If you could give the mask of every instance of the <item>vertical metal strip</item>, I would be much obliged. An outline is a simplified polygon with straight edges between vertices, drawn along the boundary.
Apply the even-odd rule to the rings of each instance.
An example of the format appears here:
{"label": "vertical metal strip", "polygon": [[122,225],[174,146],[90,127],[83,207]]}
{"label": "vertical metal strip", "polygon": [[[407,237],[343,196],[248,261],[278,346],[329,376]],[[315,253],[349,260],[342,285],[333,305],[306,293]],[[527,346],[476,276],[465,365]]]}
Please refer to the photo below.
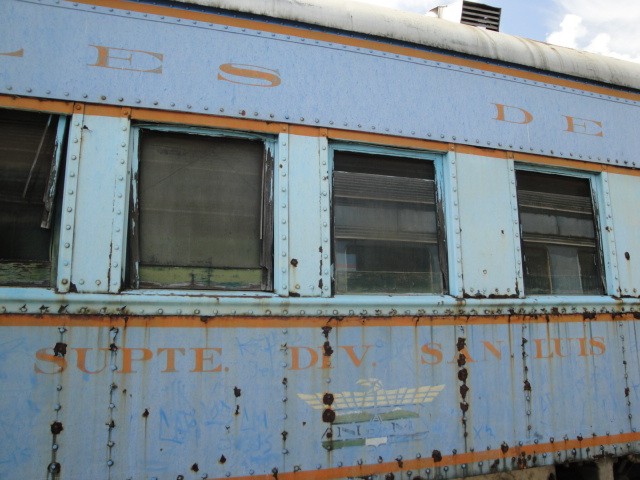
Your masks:
{"label": "vertical metal strip", "polygon": [[448,252],[449,294],[456,297],[461,297],[463,290],[463,274],[460,221],[457,176],[457,160],[455,151],[451,151],[443,157],[442,162],[436,162],[437,174],[437,189],[439,197],[437,201],[444,202],[446,240],[447,246],[439,246],[446,248]]}
{"label": "vertical metal strip", "polygon": [[82,129],[84,118],[84,105],[77,104],[74,108],[69,131],[69,139],[67,151],[61,221],[61,231],[59,241],[59,248],[57,278],[56,284],[58,292],[66,292],[73,291],[71,284],[71,270],[73,258],[73,243],[74,239],[77,181],[78,177],[82,136]]}
{"label": "vertical metal strip", "polygon": [[289,200],[288,176],[289,166],[289,136],[286,131],[279,135],[275,153],[274,170],[274,242],[274,292],[281,296],[289,296],[288,270],[289,266],[289,220],[288,216]]}
{"label": "vertical metal strip", "polygon": [[592,188],[595,187],[594,197],[598,199],[597,208],[599,231],[604,264],[603,266],[606,285],[606,294],[617,296],[622,296],[621,285],[619,279],[619,273],[612,212],[610,195],[609,190],[609,180],[607,172],[602,172],[599,177],[600,182],[592,182]]}
{"label": "vertical metal strip", "polygon": [[332,246],[331,237],[331,210],[332,186],[329,163],[329,150],[327,137],[319,137],[320,175],[320,189],[321,193],[320,200],[321,234],[321,263],[322,267],[320,272],[322,284],[322,289],[320,293],[321,297],[329,297],[332,295],[331,286],[331,262],[332,254],[331,250]]}
{"label": "vertical metal strip", "polygon": [[517,287],[516,290],[518,297],[523,298],[525,293],[524,290],[524,279],[522,259],[522,247],[520,231],[519,216],[517,196],[517,189],[515,173],[515,165],[513,159],[508,159],[509,190],[512,225],[514,240],[514,249],[513,253],[515,258]]}
{"label": "vertical metal strip", "polygon": [[127,224],[127,214],[130,180],[129,172],[130,132],[130,120],[126,116],[121,118],[118,127],[118,149],[114,161],[116,165],[115,170],[113,208],[109,273],[109,293],[117,293],[121,288],[125,270],[122,266],[126,264]]}

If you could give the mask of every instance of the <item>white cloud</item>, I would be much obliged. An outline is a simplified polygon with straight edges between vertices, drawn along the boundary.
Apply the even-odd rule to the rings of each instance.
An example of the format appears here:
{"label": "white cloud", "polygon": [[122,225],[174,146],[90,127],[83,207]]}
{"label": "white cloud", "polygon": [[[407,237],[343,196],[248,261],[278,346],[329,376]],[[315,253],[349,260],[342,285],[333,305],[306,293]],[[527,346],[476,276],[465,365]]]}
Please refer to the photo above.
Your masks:
{"label": "white cloud", "polygon": [[547,41],[552,44],[564,46],[572,48],[578,48],[578,39],[585,36],[587,33],[587,29],[582,24],[582,19],[580,16],[572,14],[566,14],[561,22],[558,30],[552,33],[547,37]]}
{"label": "white cloud", "polygon": [[640,62],[640,35],[638,35],[638,26],[640,22],[640,2],[636,0],[554,0],[561,13],[562,20],[558,23],[553,32],[547,36],[547,41],[551,43],[633,61]]}

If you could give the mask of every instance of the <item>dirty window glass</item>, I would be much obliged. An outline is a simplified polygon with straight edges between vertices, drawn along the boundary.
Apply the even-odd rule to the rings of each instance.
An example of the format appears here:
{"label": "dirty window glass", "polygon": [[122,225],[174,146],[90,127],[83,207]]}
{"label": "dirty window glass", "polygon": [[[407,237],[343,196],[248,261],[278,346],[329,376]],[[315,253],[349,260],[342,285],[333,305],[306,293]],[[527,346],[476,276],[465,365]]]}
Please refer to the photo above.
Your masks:
{"label": "dirty window glass", "polygon": [[149,288],[163,287],[180,288],[244,289],[269,289],[269,268],[271,253],[264,248],[268,239],[267,230],[272,228],[264,195],[268,181],[265,162],[265,145],[264,141],[142,130],[140,137],[140,146],[138,180],[138,225],[135,231],[138,236],[138,286]]}
{"label": "dirty window glass", "polygon": [[525,293],[530,294],[603,294],[604,290],[594,211],[589,179],[522,171],[516,173],[519,210],[522,234]]}
{"label": "dirty window glass", "polygon": [[441,259],[442,241],[439,233],[433,162],[423,160],[336,151],[334,157],[333,192],[335,275],[335,293],[442,293],[444,289],[443,265]]}
{"label": "dirty window glass", "polygon": [[35,286],[46,286],[51,284],[51,249],[52,233],[48,223],[48,194],[53,158],[55,153],[57,117],[49,114],[8,110],[0,110],[0,284]]}

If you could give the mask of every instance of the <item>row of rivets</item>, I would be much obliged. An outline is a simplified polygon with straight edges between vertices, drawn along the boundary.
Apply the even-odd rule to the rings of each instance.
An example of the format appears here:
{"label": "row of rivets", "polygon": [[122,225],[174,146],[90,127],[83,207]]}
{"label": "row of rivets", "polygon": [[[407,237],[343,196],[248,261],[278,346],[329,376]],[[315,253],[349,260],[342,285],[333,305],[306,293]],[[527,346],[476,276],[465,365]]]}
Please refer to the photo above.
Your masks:
{"label": "row of rivets", "polygon": [[[271,34],[273,38],[312,45],[317,45],[323,48],[329,48],[355,52],[359,54],[372,55],[382,58],[400,59],[404,62],[408,62],[440,69],[454,70],[487,77],[492,77],[513,83],[519,83],[596,97],[627,104],[640,104],[638,102],[590,92],[520,78],[513,76],[501,74],[419,58],[394,54],[327,42],[311,41],[305,38],[287,35]],[[219,31],[231,31],[253,36],[264,38],[263,32],[226,26],[204,22],[181,22],[182,25],[203,28],[208,28]],[[349,122],[336,122],[332,120],[322,120],[315,116],[285,115],[285,119],[294,118],[302,123],[329,124],[342,123],[345,127],[350,126]],[[156,99],[148,102],[138,97],[127,99],[122,96],[116,96],[113,103],[120,104],[128,103],[156,107],[161,103]],[[402,129],[397,130],[374,125],[370,126],[357,122],[350,127],[353,128],[402,134]],[[554,155],[554,150],[530,146],[511,144],[510,148],[536,153]],[[611,163],[636,166],[635,161],[598,157],[597,161],[603,163]],[[191,104],[176,106],[176,102],[171,102],[169,107],[186,110],[200,110],[209,111],[210,106],[197,107]],[[588,158],[592,160],[592,156],[573,152],[559,154],[568,158]],[[150,15],[150,17],[165,22],[174,24],[179,19],[173,18],[167,19],[163,16]],[[476,144],[490,146],[495,145],[502,146],[501,142],[495,142],[475,139]],[[450,134],[440,133],[439,137],[446,141],[455,141],[459,137]],[[115,10],[115,14],[122,16],[128,14],[134,17],[141,17],[149,14],[132,13]],[[408,129],[404,134],[425,137],[415,130]],[[272,112],[261,116],[272,119],[279,116]],[[99,101],[107,102],[107,95],[100,95]],[[34,91],[32,86],[27,86],[25,91],[30,94]],[[7,91],[13,91],[16,87],[12,85],[6,85]],[[473,144],[473,139],[467,138],[464,143]],[[261,113],[253,111],[254,117],[260,117]],[[242,108],[242,116],[246,116],[248,111]],[[83,98],[89,98],[88,93],[82,93]],[[427,132],[428,137],[439,135]],[[65,91],[64,96],[69,98],[70,93]],[[86,5],[78,8],[87,9]],[[224,112],[224,107],[219,109]]]}
{"label": "row of rivets", "polygon": [[462,253],[461,242],[462,244],[459,206],[458,183],[458,177],[457,173],[458,163],[455,151],[451,151],[444,157],[445,167],[445,172],[448,173],[447,177],[448,189],[445,193],[444,196],[449,212],[445,212],[448,221],[447,232],[447,237],[452,239],[454,247],[453,252],[454,265],[449,265],[451,294],[455,296],[462,296],[463,286],[463,276]]}
{"label": "row of rivets", "polygon": [[609,174],[606,172],[602,172],[601,175],[600,189],[602,193],[602,197],[604,202],[604,227],[602,230],[602,236],[608,250],[606,257],[606,261],[610,266],[610,271],[605,276],[612,285],[609,287],[614,291],[608,292],[612,294],[620,295],[620,290],[619,271],[617,257],[613,219],[613,214],[611,204],[611,199],[609,185]]}
{"label": "row of rivets", "polygon": [[274,246],[276,254],[273,258],[279,258],[277,265],[279,264],[280,270],[275,272],[274,279],[274,288],[279,295],[287,296],[289,291],[289,281],[288,277],[289,265],[289,218],[288,214],[289,208],[289,137],[288,133],[281,133],[278,138],[278,148],[274,155],[274,188],[276,193],[274,196],[274,218],[276,222],[274,226],[275,233]]}
{"label": "row of rivets", "polygon": [[60,292],[68,292],[71,284],[74,230],[75,224],[75,210],[77,199],[76,195],[81,151],[81,142],[84,117],[81,106],[76,104],[69,131],[69,137],[67,158],[65,170],[65,194],[63,198],[62,222],[64,226],[60,234],[60,244],[58,266],[58,283],[57,287]]}
{"label": "row of rivets", "polygon": [[111,382],[109,386],[109,391],[108,416],[109,420],[106,424],[107,428],[107,440],[108,454],[107,467],[111,468],[114,464],[113,457],[113,450],[115,446],[115,442],[114,440],[115,434],[114,430],[116,425],[114,415],[114,410],[116,406],[115,402],[118,397],[117,392],[118,386],[117,386],[115,374],[117,370],[117,351],[118,353],[117,338],[120,330],[116,327],[112,327],[109,331],[110,353],[110,360]]}
{"label": "row of rivets", "polygon": [[[514,161],[510,159],[508,163],[509,189],[512,226],[512,236],[515,240],[514,245],[514,259],[516,267],[516,277],[517,285],[523,286],[522,252],[521,251],[519,214],[517,196],[517,190]],[[524,295],[523,289],[521,288],[520,296]]]}
{"label": "row of rivets", "polygon": [[114,160],[116,164],[114,171],[116,176],[115,180],[114,197],[113,201],[116,217],[113,222],[111,237],[112,250],[111,254],[110,275],[111,283],[108,287],[109,291],[113,293],[117,293],[120,287],[120,283],[123,275],[123,265],[125,262],[125,249],[120,247],[125,244],[127,231],[126,222],[127,215],[122,213],[126,211],[128,184],[128,166],[130,130],[130,122],[128,118],[124,117],[119,119],[119,130],[118,150]]}
{"label": "row of rivets", "polygon": [[321,184],[320,185],[321,196],[320,197],[320,206],[321,238],[322,240],[320,252],[322,269],[321,274],[322,287],[321,296],[326,297],[331,296],[331,245],[329,241],[331,237],[331,183],[330,164],[328,141],[326,137],[320,137],[320,167],[319,171]]}

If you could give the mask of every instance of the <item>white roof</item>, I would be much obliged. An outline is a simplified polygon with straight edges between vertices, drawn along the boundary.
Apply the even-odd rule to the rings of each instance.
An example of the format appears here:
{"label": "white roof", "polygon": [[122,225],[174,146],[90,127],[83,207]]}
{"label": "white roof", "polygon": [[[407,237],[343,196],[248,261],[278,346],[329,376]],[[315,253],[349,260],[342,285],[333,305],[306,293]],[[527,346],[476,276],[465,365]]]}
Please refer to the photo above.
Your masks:
{"label": "white roof", "polygon": [[181,0],[181,2],[269,17],[380,37],[421,45],[431,48],[470,55],[531,68],[640,90],[640,65],[630,62],[600,55],[558,46],[448,21],[423,15],[374,6],[350,0]]}

